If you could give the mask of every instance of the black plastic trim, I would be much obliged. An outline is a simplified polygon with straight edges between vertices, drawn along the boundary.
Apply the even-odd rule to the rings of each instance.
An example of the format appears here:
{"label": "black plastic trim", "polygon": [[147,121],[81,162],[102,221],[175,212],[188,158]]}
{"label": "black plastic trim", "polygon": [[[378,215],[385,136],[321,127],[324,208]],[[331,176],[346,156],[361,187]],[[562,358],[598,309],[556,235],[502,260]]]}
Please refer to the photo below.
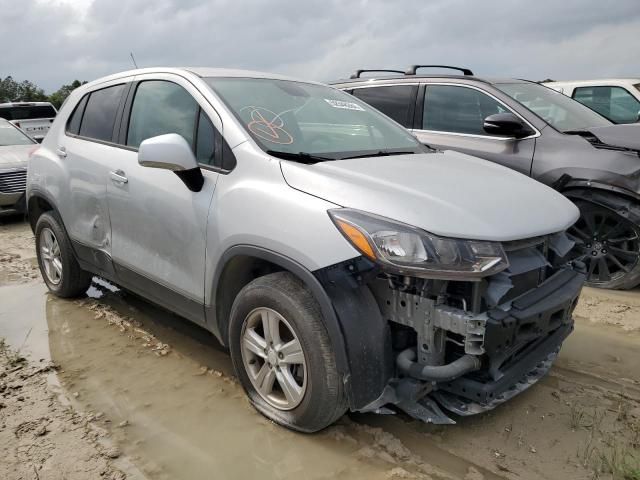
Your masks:
{"label": "black plastic trim", "polygon": [[469,378],[465,376],[444,384],[439,384],[440,389],[470,400],[484,404],[490,403],[519,382],[539,363],[544,360],[551,354],[558,351],[566,338],[573,330],[573,323],[561,326],[548,336],[532,345],[519,357],[518,362],[513,364],[498,380],[487,382],[480,381],[473,378]]}
{"label": "black plastic trim", "polygon": [[349,383],[349,366],[342,329],[330,298],[323,286],[313,273],[294,260],[278,253],[261,247],[249,245],[236,245],[226,250],[219,260],[214,276],[211,292],[211,304],[205,306],[206,321],[209,329],[216,335],[223,345],[228,345],[228,332],[229,318],[218,318],[216,300],[221,278],[226,266],[234,257],[241,256],[252,257],[267,261],[288,271],[300,278],[310,290],[320,306],[328,333],[335,351],[337,368],[347,384]]}
{"label": "black plastic trim", "polygon": [[400,70],[388,69],[358,69],[355,73],[350,76],[351,79],[361,78],[361,74],[364,73],[375,72],[379,72],[394,73],[403,74],[404,72]]}
{"label": "black plastic trim", "polygon": [[473,72],[469,69],[461,67],[450,66],[442,65],[412,65],[405,71],[405,75],[416,75],[417,69],[426,68],[432,68],[447,69],[456,70],[462,72],[464,76],[474,76]]}
{"label": "black plastic trim", "polygon": [[153,280],[123,265],[114,262],[116,277],[112,278],[106,277],[128,290],[140,295],[146,299],[165,308],[202,326],[205,326],[205,311],[203,303],[199,302]]}
{"label": "black plastic trim", "polygon": [[426,90],[426,84],[422,82],[419,86],[414,114],[413,129],[418,130],[422,130],[423,128],[424,110]]}
{"label": "black plastic trim", "polygon": [[394,357],[391,344],[391,334],[388,322],[383,318],[376,300],[366,284],[378,275],[379,267],[364,257],[357,258],[324,268],[313,273],[322,285],[334,308],[344,340],[350,375],[348,394],[349,402],[352,409],[361,410],[376,400],[382,393],[394,373]]}
{"label": "black plastic trim", "polygon": [[570,269],[564,269],[552,276],[539,287],[515,299],[509,311],[495,309],[488,312],[485,335],[486,365],[480,372],[470,374],[447,383],[439,384],[439,388],[464,398],[482,403],[490,402],[518,382],[541,361],[550,354],[558,350],[564,340],[573,330],[573,311],[585,280],[583,273]]}

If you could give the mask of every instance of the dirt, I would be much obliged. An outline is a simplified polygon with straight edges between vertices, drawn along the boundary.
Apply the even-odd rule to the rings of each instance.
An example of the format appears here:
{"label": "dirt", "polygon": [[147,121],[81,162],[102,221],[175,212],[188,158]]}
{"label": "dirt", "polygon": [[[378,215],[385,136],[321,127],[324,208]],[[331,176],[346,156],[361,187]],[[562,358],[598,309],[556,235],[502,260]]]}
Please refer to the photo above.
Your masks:
{"label": "dirt", "polygon": [[0,286],[10,284],[32,282],[40,277],[35,253],[34,240],[34,236],[26,223],[18,221],[18,218],[4,218],[0,217]]}
{"label": "dirt", "polygon": [[53,479],[84,480],[88,478],[102,478],[114,480],[122,480],[127,476],[118,464],[119,450],[110,442],[104,414],[93,414],[77,411],[58,397],[48,383],[49,373],[57,368],[55,364],[30,362],[0,341],[0,459],[0,479]]}
{"label": "dirt", "polygon": [[[11,410],[1,408],[0,455],[10,459],[3,451],[32,451],[29,462],[0,462],[0,478],[37,478],[28,465],[42,466],[40,478],[101,478],[112,474],[153,479],[257,478],[434,479],[478,480],[483,479],[640,479],[640,441],[640,291],[619,292],[585,289],[578,309],[575,332],[570,336],[550,374],[530,389],[490,413],[459,419],[456,426],[426,425],[402,415],[350,414],[323,432],[313,435],[294,434],[270,422],[252,410],[234,376],[229,358],[208,332],[96,278],[87,298],[68,302],[48,295],[37,274],[32,234],[27,225],[17,221],[0,227],[0,258],[12,257],[0,264],[0,337],[30,360],[21,368],[29,372],[53,362],[57,369],[41,372],[22,382],[30,385],[29,401],[44,400],[40,407],[28,410],[12,396]],[[86,465],[74,455],[93,459],[84,477],[51,473],[52,464]],[[52,454],[39,464],[46,451]],[[108,451],[119,454],[109,459]],[[42,447],[44,440],[54,447]]]}

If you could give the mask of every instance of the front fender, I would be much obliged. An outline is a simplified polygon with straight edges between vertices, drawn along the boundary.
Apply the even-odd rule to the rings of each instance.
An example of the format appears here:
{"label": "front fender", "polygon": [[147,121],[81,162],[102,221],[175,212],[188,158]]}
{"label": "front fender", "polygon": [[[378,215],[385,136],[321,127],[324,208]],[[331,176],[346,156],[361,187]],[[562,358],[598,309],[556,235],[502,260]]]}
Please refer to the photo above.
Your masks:
{"label": "front fender", "polygon": [[[237,245],[225,251],[215,272],[211,296],[216,302],[206,308],[207,325],[223,344],[228,345],[228,316],[224,305],[232,302],[234,298],[224,298],[222,287],[231,283],[246,284],[251,278],[233,278],[246,268],[242,265],[234,265],[234,259],[257,259],[277,268],[294,274],[307,286],[320,306],[327,331],[335,353],[337,369],[343,380],[350,408],[354,410],[361,409],[380,396],[393,371],[393,358],[391,348],[391,338],[388,324],[382,317],[374,297],[362,279],[363,272],[373,270],[373,264],[361,257],[334,265],[312,272],[294,260],[276,252],[252,245]],[[227,276],[227,266],[231,266],[230,276]]]}

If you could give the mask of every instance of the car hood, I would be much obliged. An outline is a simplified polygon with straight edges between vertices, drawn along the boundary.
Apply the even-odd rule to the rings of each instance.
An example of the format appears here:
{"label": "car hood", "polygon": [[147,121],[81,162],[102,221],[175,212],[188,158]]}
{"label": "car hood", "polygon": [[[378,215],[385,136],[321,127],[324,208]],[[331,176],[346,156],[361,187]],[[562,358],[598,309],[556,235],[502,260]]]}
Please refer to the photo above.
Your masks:
{"label": "car hood", "polygon": [[604,146],[608,146],[619,147],[639,151],[640,153],[640,124],[622,124],[603,127],[597,127],[586,129],[589,133],[594,135]]}
{"label": "car hood", "polygon": [[27,167],[29,151],[33,149],[35,144],[33,145],[0,146],[0,169],[20,167]]}
{"label": "car hood", "polygon": [[342,206],[366,211],[418,227],[441,236],[479,240],[506,241],[528,238],[563,231],[577,220],[579,213],[577,208],[558,192],[515,171],[481,159],[453,151],[436,153],[340,160],[307,165],[281,160],[282,172],[287,183],[294,188]]}

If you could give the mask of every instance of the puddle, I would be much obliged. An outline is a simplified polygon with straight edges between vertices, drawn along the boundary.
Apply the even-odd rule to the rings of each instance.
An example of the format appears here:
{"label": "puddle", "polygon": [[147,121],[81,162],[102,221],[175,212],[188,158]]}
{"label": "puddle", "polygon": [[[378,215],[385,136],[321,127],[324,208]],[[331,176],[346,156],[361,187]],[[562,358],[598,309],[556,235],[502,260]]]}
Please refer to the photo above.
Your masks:
{"label": "puddle", "polygon": [[[48,298],[45,311],[52,357],[63,369],[59,374],[62,384],[84,408],[96,412],[104,412],[114,426],[125,422],[126,426],[113,428],[113,435],[125,452],[143,472],[153,478],[209,479],[213,476],[226,478],[303,479],[342,478],[393,478],[392,468],[399,468],[401,461],[385,450],[384,443],[376,447],[372,439],[375,432],[353,428],[347,417],[339,425],[317,435],[295,434],[275,425],[253,411],[240,387],[231,376],[232,366],[227,354],[222,351],[210,334],[172,315],[129,296],[124,299],[101,288],[103,295],[100,305],[107,305],[124,317],[132,316],[160,341],[171,345],[171,352],[165,356],[158,355],[138,338],[127,331],[123,334],[80,302],[61,301],[52,297]],[[431,478],[453,478],[446,475],[438,476],[435,469],[414,458],[402,468],[409,478],[423,478],[426,472],[437,475]]]}
{"label": "puddle", "polygon": [[357,415],[345,416],[337,425],[315,435],[295,434],[273,424],[253,410],[235,379],[230,359],[209,332],[99,280],[90,288],[90,297],[77,301],[61,300],[47,294],[44,285],[37,283],[0,287],[0,337],[36,360],[49,358],[61,367],[57,378],[78,409],[102,413],[109,419],[112,436],[139,470],[152,479],[260,478],[265,479],[391,479],[395,478],[446,479],[582,479],[590,476],[578,454],[588,432],[583,426],[572,427],[569,422],[575,405],[579,403],[606,413],[601,430],[616,429],[623,440],[625,434],[616,418],[617,392],[640,390],[639,335],[580,321],[563,349],[556,368],[537,385],[496,410],[480,416],[459,419],[458,426],[437,427],[423,424],[403,416]]}
{"label": "puddle", "polygon": [[49,345],[48,327],[46,321],[46,310],[47,290],[43,283],[36,283],[29,285],[14,285],[1,287],[0,307],[0,336],[23,356],[27,356],[34,361],[47,361],[51,359]]}

